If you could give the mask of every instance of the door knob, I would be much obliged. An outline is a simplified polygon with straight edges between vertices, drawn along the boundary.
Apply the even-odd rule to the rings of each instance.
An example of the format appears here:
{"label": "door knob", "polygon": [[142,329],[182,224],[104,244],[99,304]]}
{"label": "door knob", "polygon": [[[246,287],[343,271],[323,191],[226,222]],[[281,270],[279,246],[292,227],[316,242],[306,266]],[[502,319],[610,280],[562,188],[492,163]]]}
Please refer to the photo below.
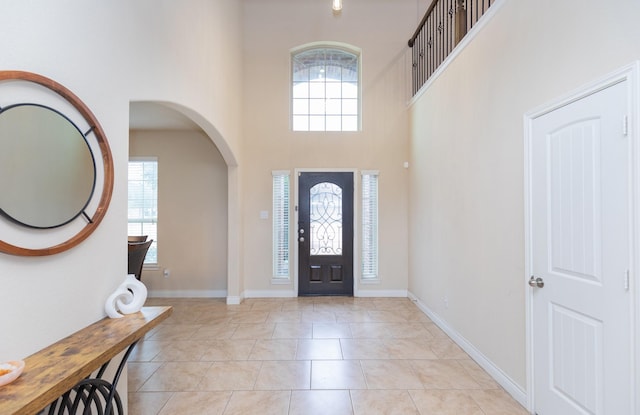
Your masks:
{"label": "door knob", "polygon": [[305,238],[304,240],[304,237],[300,237],[299,240],[299,242],[304,242]]}
{"label": "door knob", "polygon": [[544,281],[543,279],[539,277],[537,278],[533,276],[531,276],[530,281],[529,279],[528,284],[532,287],[536,287],[540,288],[544,287]]}

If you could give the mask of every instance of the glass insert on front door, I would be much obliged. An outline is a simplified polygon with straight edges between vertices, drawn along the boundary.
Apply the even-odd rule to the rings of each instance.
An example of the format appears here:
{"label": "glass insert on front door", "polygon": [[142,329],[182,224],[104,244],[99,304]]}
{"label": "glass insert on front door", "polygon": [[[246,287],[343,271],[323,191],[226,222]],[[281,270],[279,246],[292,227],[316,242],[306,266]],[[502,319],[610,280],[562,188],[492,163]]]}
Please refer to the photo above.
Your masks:
{"label": "glass insert on front door", "polygon": [[310,255],[342,255],[342,188],[332,183],[324,182],[313,186],[310,190]]}

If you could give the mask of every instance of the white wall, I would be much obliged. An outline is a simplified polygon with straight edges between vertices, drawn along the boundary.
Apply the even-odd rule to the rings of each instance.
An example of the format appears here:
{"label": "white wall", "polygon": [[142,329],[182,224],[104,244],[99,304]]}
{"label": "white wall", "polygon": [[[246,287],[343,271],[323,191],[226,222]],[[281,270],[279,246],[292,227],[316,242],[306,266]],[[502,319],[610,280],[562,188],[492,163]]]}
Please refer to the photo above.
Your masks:
{"label": "white wall", "polygon": [[[131,130],[130,135],[130,157],[158,157],[158,208],[159,212],[158,231],[158,269],[144,268],[141,278],[152,297],[226,297],[227,289],[227,167],[219,151],[208,137],[200,131],[180,130]],[[171,271],[168,277],[163,276],[164,269]]]}
{"label": "white wall", "polygon": [[[376,292],[380,295],[407,292],[407,173],[402,164],[408,157],[408,130],[406,80],[409,74],[404,57],[407,41],[415,26],[417,7],[416,0],[346,0],[340,16],[333,16],[330,2],[286,0],[278,1],[246,0],[244,10],[245,34],[244,156],[246,161],[244,180],[244,251],[252,253],[244,259],[245,291],[250,295],[277,295],[283,291],[292,293],[293,286],[271,285],[271,220],[260,219],[259,211],[271,211],[271,170],[289,170],[292,174],[295,168],[335,169],[340,168],[380,170],[380,284],[359,287],[364,291]],[[320,41],[340,41],[362,49],[362,131],[347,133],[317,133],[291,132],[289,124],[290,50],[307,43]],[[297,225],[294,218],[292,224],[294,232]]]}
{"label": "white wall", "polygon": [[3,2],[0,17],[0,70],[15,69],[33,72],[52,78],[74,92],[94,113],[106,132],[115,162],[115,185],[110,207],[100,227],[84,242],[74,249],[57,255],[37,258],[0,255],[0,361],[24,357],[104,316],[103,303],[126,274],[126,220],[129,102],[133,100],[167,101],[178,105],[197,119],[202,127],[229,159],[240,160],[241,128],[241,55],[242,51],[241,4],[234,0],[186,0],[179,2],[150,0],[98,2],[71,0],[61,2],[33,1]]}
{"label": "white wall", "polygon": [[410,230],[409,290],[424,304],[482,353],[520,389],[524,391],[526,382],[525,339],[524,208],[523,117],[525,112],[640,58],[640,25],[636,22],[640,12],[640,3],[628,0],[610,2],[567,0],[506,0],[499,12],[447,69],[417,100],[411,109]]}

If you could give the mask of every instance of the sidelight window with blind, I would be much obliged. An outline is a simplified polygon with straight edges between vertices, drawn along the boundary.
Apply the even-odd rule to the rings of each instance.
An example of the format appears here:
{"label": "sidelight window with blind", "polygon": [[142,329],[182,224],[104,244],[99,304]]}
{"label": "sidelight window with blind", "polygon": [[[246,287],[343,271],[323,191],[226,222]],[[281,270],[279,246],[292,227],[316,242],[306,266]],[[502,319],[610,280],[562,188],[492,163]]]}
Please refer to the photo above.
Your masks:
{"label": "sidelight window with blind", "polygon": [[379,279],[378,270],[378,171],[363,171],[361,178],[362,204],[362,213],[361,211],[362,226],[361,279],[364,281],[376,281]]}
{"label": "sidelight window with blind", "polygon": [[158,211],[157,207],[158,201],[158,163],[157,158],[136,158],[130,160],[128,166],[128,235],[147,235],[149,239],[153,239],[153,242],[148,251],[144,263],[146,265],[156,265],[158,262],[157,238],[158,216]]}
{"label": "sidelight window with blind", "polygon": [[288,171],[273,171],[272,176],[273,208],[272,216],[273,224],[273,282],[289,282],[290,274],[289,258],[290,254],[289,245],[289,225],[290,185],[290,175]]}

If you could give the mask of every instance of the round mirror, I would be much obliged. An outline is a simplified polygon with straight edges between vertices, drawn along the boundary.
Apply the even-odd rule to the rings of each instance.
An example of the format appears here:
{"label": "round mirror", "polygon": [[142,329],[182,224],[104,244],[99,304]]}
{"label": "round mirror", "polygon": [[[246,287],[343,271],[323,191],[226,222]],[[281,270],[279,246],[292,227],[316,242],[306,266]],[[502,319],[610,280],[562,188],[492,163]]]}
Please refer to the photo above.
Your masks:
{"label": "round mirror", "polygon": [[52,255],[71,249],[89,237],[104,218],[112,196],[114,176],[112,155],[104,131],[89,108],[67,88],[48,78],[33,73],[21,71],[0,71],[0,252],[16,255],[33,256]]}
{"label": "round mirror", "polygon": [[94,191],[96,176],[94,157],[84,135],[72,121],[54,109],[39,104],[18,104],[0,109],[0,213],[22,225],[35,228],[53,228],[65,225],[82,214]]}

